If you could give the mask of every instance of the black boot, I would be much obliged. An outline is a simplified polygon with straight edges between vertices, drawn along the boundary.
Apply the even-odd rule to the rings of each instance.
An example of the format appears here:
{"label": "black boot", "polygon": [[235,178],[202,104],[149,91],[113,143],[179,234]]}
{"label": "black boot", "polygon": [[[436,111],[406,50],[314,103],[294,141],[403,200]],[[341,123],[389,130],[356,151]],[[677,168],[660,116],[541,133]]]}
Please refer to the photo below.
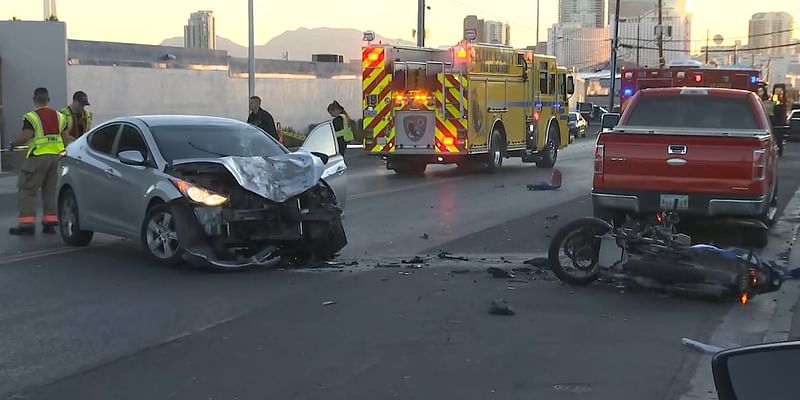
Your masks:
{"label": "black boot", "polygon": [[25,224],[27,225],[18,225],[17,227],[13,227],[9,229],[9,234],[12,235],[20,236],[25,235],[31,235],[35,234],[35,226],[33,225],[29,225]]}
{"label": "black boot", "polygon": [[44,224],[42,228],[42,232],[46,234],[54,234],[56,233],[55,226],[57,225],[49,224]]}

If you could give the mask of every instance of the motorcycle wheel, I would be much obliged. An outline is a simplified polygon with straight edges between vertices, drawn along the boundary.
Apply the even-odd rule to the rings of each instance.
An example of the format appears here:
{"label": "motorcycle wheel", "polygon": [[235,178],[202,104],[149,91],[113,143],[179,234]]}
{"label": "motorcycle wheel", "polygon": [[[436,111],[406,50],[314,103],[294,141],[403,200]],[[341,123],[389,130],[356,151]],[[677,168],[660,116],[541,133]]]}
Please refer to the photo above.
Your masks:
{"label": "motorcycle wheel", "polygon": [[604,220],[589,217],[572,221],[557,231],[550,243],[548,254],[548,259],[551,270],[561,281],[574,286],[585,286],[597,280],[599,273],[599,266],[598,262],[601,236],[611,231],[613,227]]}

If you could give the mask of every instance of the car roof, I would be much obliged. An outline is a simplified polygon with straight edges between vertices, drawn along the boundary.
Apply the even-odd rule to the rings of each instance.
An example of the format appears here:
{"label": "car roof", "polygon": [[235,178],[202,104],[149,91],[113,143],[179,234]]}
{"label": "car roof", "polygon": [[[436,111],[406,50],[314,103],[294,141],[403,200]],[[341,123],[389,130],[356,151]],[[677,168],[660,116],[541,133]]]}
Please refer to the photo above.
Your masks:
{"label": "car roof", "polygon": [[151,127],[178,125],[206,125],[210,124],[235,126],[238,125],[248,125],[244,122],[229,118],[208,116],[184,115],[141,115],[129,117],[138,119]]}
{"label": "car roof", "polygon": [[640,90],[640,95],[645,97],[656,96],[675,96],[696,94],[700,91],[702,91],[709,96],[716,97],[723,97],[741,99],[745,99],[754,94],[753,92],[746,90],[722,88],[690,87],[672,87],[668,88],[648,88]]}

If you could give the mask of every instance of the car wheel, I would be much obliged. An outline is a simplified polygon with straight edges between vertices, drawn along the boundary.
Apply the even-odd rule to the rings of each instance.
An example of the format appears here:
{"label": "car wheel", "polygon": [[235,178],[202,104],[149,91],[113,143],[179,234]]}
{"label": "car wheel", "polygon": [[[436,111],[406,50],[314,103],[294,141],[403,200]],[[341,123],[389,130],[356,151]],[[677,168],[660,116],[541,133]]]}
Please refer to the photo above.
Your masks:
{"label": "car wheel", "polygon": [[547,140],[545,147],[543,150],[543,157],[541,162],[537,163],[537,167],[546,169],[553,168],[556,163],[558,155],[558,149],[560,142],[557,128],[551,125],[548,131]]}
{"label": "car wheel", "polygon": [[502,134],[498,130],[494,130],[491,137],[487,163],[487,171],[492,172],[496,171],[502,167],[503,163],[504,142]]}
{"label": "car wheel", "polygon": [[88,245],[91,241],[93,237],[93,232],[80,229],[79,209],[76,197],[71,189],[66,189],[60,197],[58,206],[59,218],[59,229],[62,240],[66,245],[80,247]]}
{"label": "car wheel", "polygon": [[153,259],[166,265],[175,266],[181,264],[183,260],[183,249],[180,243],[175,224],[175,218],[169,206],[165,204],[160,204],[150,208],[147,213],[142,229],[141,238],[143,247],[147,254]]}

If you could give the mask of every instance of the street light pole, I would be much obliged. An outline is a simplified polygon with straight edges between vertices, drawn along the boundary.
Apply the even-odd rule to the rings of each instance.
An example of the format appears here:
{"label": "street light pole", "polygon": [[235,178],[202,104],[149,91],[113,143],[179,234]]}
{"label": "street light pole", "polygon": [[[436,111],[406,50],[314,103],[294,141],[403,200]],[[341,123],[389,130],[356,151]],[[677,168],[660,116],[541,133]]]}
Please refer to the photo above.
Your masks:
{"label": "street light pole", "polygon": [[616,0],[615,10],[614,33],[612,40],[610,83],[609,106],[609,111],[614,108],[616,85],[617,54],[620,13],[620,4],[621,0]]}
{"label": "street light pole", "polygon": [[417,33],[417,47],[425,47],[425,0],[418,0],[418,10]]}
{"label": "street light pole", "polygon": [[537,5],[536,12],[536,39],[535,48],[539,49],[538,48],[539,43],[540,17],[540,0],[537,0],[536,5]]}
{"label": "street light pole", "polygon": [[249,105],[249,99],[253,96],[255,96],[255,86],[254,43],[254,23],[253,0],[248,0],[248,26],[249,32],[248,55],[248,107]]}

